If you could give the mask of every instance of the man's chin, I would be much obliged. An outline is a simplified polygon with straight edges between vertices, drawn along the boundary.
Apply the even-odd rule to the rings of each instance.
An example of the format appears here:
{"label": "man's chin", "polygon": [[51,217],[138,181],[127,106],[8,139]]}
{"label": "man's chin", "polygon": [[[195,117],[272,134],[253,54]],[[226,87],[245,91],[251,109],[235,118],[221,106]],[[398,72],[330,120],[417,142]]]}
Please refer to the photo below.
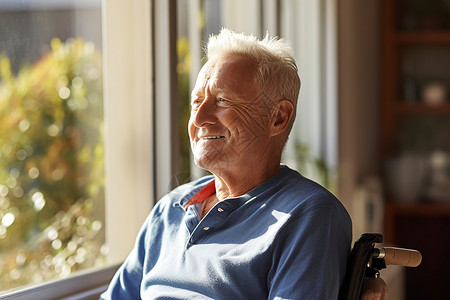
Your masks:
{"label": "man's chin", "polygon": [[218,174],[222,171],[227,170],[230,168],[230,163],[229,161],[217,158],[205,157],[203,156],[198,158],[194,158],[194,161],[197,167],[208,171],[214,174]]}

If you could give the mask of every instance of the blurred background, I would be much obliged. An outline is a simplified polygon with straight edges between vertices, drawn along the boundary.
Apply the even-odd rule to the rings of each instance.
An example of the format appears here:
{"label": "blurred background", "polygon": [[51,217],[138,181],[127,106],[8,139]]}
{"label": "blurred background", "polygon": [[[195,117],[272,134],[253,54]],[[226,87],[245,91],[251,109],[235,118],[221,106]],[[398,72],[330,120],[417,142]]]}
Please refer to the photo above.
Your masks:
{"label": "blurred background", "polygon": [[[385,244],[416,249],[422,252],[424,258],[420,267],[409,269],[391,267],[381,273],[390,287],[389,299],[443,299],[445,288],[450,282],[445,272],[449,265],[446,256],[450,249],[450,75],[450,0],[345,0],[341,1],[325,0],[201,0],[135,1],[126,4],[136,10],[141,2],[148,3],[151,64],[133,54],[111,58],[126,64],[138,60],[143,65],[135,68],[136,75],[152,72],[152,81],[144,82],[154,90],[149,94],[152,134],[145,137],[152,145],[152,180],[144,183],[153,186],[149,206],[174,187],[205,174],[192,163],[187,132],[190,93],[198,71],[204,62],[202,49],[209,36],[224,27],[260,37],[267,35],[284,37],[293,47],[302,83],[296,122],[283,158],[284,162],[327,187],[339,197],[351,214],[354,224],[354,239],[364,232],[380,232],[384,234]],[[103,83],[104,70],[111,69],[105,57],[105,32],[112,32],[110,23],[132,22],[131,18],[113,19],[107,11],[115,5],[96,0],[70,1],[40,0],[0,0],[0,291],[62,278],[68,278],[77,272],[107,265],[112,246],[108,241],[108,207],[117,203],[107,197],[105,154],[109,148],[104,132],[115,132],[106,125],[109,117],[105,107],[114,105]],[[139,36],[134,33],[121,42],[132,47]],[[125,80],[119,85],[129,84],[130,96],[119,100],[126,104],[132,96],[133,84]],[[136,133],[145,123],[135,123]]]}

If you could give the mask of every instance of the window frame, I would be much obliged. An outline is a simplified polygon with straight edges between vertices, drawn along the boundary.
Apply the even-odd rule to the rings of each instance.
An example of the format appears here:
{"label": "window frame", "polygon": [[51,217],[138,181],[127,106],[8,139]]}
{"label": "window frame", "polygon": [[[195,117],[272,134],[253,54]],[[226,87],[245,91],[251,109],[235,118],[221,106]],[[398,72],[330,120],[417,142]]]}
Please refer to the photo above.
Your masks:
{"label": "window frame", "polygon": [[105,105],[106,137],[105,157],[106,161],[105,175],[106,179],[106,239],[110,249],[110,260],[115,262],[123,260],[131,250],[138,232],[154,203],[153,198],[154,193],[153,186],[154,179],[153,168],[153,97],[151,12],[153,8],[151,0],[132,0],[128,1],[114,0],[103,0],[104,55]]}
{"label": "window frame", "polygon": [[114,265],[96,270],[87,270],[65,279],[55,280],[36,285],[26,287],[2,296],[0,296],[0,299],[16,300],[37,299],[60,299],[62,298],[66,300],[87,299],[93,299],[98,297],[107,287],[108,283],[118,268],[118,265]]}

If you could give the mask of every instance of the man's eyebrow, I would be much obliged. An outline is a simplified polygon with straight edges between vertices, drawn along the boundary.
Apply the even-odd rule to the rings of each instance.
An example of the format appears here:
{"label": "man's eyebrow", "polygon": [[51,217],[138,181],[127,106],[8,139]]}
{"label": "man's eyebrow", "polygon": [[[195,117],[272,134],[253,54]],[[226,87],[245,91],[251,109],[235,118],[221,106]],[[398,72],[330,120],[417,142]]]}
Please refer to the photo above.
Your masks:
{"label": "man's eyebrow", "polygon": [[202,93],[198,91],[192,91],[191,94],[191,98],[198,97],[202,95]]}
{"label": "man's eyebrow", "polygon": [[[196,89],[191,92],[191,100],[194,98],[204,97],[204,93],[203,89]],[[215,92],[230,93],[230,94],[234,92],[230,89],[225,87],[221,87],[215,86],[214,88]]]}
{"label": "man's eyebrow", "polygon": [[222,87],[216,87],[216,91],[221,92],[229,93],[233,93],[234,92],[230,89]]}

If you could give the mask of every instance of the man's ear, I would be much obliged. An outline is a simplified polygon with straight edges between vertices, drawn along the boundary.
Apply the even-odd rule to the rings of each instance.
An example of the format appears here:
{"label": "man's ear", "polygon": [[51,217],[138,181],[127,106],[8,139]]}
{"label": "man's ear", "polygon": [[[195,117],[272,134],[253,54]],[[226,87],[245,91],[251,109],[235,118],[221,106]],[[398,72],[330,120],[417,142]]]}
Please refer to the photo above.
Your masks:
{"label": "man's ear", "polygon": [[292,102],[288,100],[280,100],[275,106],[273,112],[271,123],[271,135],[274,136],[278,135],[284,132],[288,127],[293,116],[294,112],[294,106]]}

